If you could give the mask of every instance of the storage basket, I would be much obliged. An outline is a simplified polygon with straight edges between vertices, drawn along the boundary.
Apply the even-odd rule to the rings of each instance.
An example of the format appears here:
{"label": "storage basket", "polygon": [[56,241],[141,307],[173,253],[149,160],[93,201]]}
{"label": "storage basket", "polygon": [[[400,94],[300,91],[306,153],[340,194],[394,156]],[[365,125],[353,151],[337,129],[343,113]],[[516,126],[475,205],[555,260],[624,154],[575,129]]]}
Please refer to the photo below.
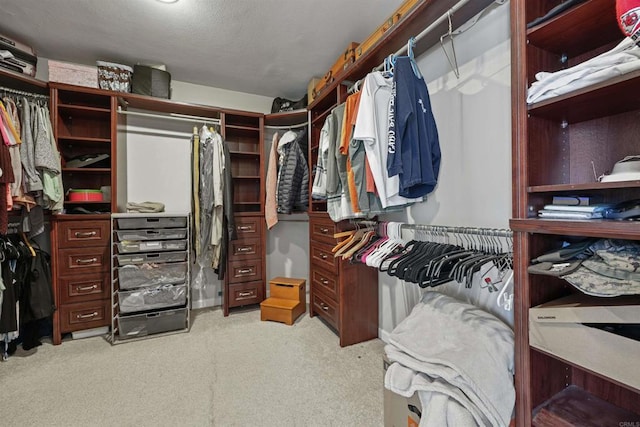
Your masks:
{"label": "storage basket", "polygon": [[127,240],[142,240],[140,241],[154,240],[185,239],[187,236],[187,229],[179,229],[157,229],[135,230],[117,230],[116,232],[118,240],[122,241]]}
{"label": "storage basket", "polygon": [[59,61],[49,60],[48,63],[49,82],[55,82],[69,84],[94,88],[98,88],[98,80],[97,71],[95,66],[88,66],[64,62]]}
{"label": "storage basket", "polygon": [[126,241],[117,243],[118,251],[120,253],[151,252],[166,251],[178,251],[185,250],[187,245],[186,240],[167,240],[163,241],[147,241],[143,242],[133,241]]}
{"label": "storage basket", "polygon": [[184,217],[142,217],[140,218],[117,218],[117,225],[119,229],[131,229],[154,228],[185,228],[188,220]]}
{"label": "storage basket", "polygon": [[186,285],[182,284],[177,286],[165,285],[143,288],[131,291],[122,291],[118,292],[119,309],[121,313],[128,313],[172,307],[183,306],[186,304],[186,297],[187,289]]}
{"label": "storage basket", "polygon": [[181,283],[186,280],[187,268],[187,262],[180,263],[159,264],[151,263],[146,263],[138,265],[127,265],[118,268],[119,287],[124,290],[133,289],[145,286],[154,286]]}
{"label": "storage basket", "polygon": [[98,75],[98,84],[101,89],[123,92],[131,92],[131,77],[133,70],[130,66],[114,63],[101,61],[97,61]]}
{"label": "storage basket", "polygon": [[156,263],[179,262],[186,261],[187,253],[185,252],[165,252],[161,253],[121,254],[115,255],[118,261],[118,265],[122,266],[129,265],[137,265],[147,263]]}
{"label": "storage basket", "polygon": [[125,316],[118,316],[119,339],[134,338],[151,334],[171,331],[183,329],[187,327],[187,308],[181,308],[149,313]]}

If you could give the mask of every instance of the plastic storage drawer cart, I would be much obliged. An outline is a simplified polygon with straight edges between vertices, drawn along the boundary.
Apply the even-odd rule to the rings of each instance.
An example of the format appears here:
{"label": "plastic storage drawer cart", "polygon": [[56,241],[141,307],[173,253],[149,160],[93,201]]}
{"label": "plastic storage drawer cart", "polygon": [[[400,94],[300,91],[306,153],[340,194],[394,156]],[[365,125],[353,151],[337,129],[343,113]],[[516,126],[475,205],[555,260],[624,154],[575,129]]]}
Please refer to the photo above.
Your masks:
{"label": "plastic storage drawer cart", "polygon": [[112,250],[111,265],[112,287],[111,292],[112,312],[111,344],[165,334],[190,331],[190,223],[189,214],[113,214],[111,222],[111,246]]}

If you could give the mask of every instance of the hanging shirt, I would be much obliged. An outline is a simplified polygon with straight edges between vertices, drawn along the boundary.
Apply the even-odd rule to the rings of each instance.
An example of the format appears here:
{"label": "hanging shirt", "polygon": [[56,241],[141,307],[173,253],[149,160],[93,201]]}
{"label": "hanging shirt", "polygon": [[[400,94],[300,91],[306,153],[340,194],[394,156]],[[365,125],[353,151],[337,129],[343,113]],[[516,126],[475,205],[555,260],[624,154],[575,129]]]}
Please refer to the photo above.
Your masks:
{"label": "hanging shirt", "polygon": [[266,182],[265,218],[268,229],[270,229],[277,224],[278,220],[277,211],[277,182],[278,172],[277,163],[278,153],[277,153],[279,134],[276,132],[273,137],[268,163]]}
{"label": "hanging shirt", "polygon": [[441,155],[437,129],[434,117],[432,112],[428,90],[422,76],[417,75],[417,66],[410,57],[396,57],[393,80],[395,95],[390,104],[388,132],[388,157],[386,165],[389,176],[398,176],[400,187],[399,195],[410,198],[422,197],[433,191],[436,185],[439,172]]}
{"label": "hanging shirt", "polygon": [[388,147],[388,109],[391,96],[392,80],[384,77],[381,72],[373,72],[366,76],[363,86],[353,138],[364,141],[366,155],[380,200],[383,208],[395,206],[400,206],[423,200],[421,199],[408,199],[399,195],[399,176],[389,177],[386,170]]}
{"label": "hanging shirt", "polygon": [[316,169],[312,187],[312,198],[317,199],[327,199],[327,185],[328,173],[327,169],[328,163],[328,155],[330,139],[330,136],[333,131],[333,118],[330,113],[324,123],[321,129],[319,139],[318,156]]}
{"label": "hanging shirt", "polygon": [[24,172],[26,189],[28,192],[35,191],[40,191],[44,188],[41,179],[35,167],[34,141],[32,128],[33,126],[31,107],[27,99],[23,97],[20,102],[21,116],[22,125],[21,130],[21,137],[22,143],[20,146],[20,154]]}
{"label": "hanging shirt", "polygon": [[349,153],[349,146],[352,139],[354,125],[360,98],[360,91],[346,98],[341,139],[339,151],[343,156],[346,156],[346,182],[342,183],[347,189],[348,200],[351,204],[351,209],[356,213],[361,211],[358,205],[358,197],[351,160]]}

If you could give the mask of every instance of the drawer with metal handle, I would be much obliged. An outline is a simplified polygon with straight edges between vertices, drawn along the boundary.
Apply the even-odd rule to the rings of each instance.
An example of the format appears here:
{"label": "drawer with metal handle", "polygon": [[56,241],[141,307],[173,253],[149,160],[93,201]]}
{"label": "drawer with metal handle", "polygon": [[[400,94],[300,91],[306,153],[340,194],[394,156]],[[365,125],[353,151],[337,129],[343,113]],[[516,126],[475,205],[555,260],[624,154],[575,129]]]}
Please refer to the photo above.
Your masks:
{"label": "drawer with metal handle", "polygon": [[253,238],[249,239],[243,238],[245,239],[240,239],[231,241],[230,244],[229,259],[233,261],[234,260],[261,257],[261,238]]}
{"label": "drawer with metal handle", "polygon": [[261,236],[261,231],[264,220],[262,217],[235,217],[235,224],[236,232],[238,239],[252,238]]}
{"label": "drawer with metal handle", "polygon": [[262,280],[262,259],[252,259],[250,260],[240,260],[230,261],[228,271],[227,271],[229,283],[235,283]]}
{"label": "drawer with metal handle", "polygon": [[320,268],[314,267],[311,272],[312,280],[312,286],[314,286],[314,289],[321,288],[322,290],[336,301],[339,302],[338,281],[335,275],[324,271]]}
{"label": "drawer with metal handle", "polygon": [[109,246],[102,247],[91,247],[81,248],[61,249],[58,254],[58,261],[59,275],[76,274],[82,274],[92,272],[107,272],[110,266],[109,251]]}
{"label": "drawer with metal handle", "polygon": [[58,280],[60,295],[60,302],[63,304],[97,300],[109,297],[109,273],[98,273],[100,272],[77,276],[61,276]]}
{"label": "drawer with metal handle", "polygon": [[335,328],[338,329],[339,325],[339,321],[337,308],[333,302],[329,299],[324,297],[324,296],[314,292],[312,302],[312,308],[315,313],[319,315]]}
{"label": "drawer with metal handle", "polygon": [[57,229],[60,248],[66,248],[109,245],[110,237],[110,225],[108,220],[80,220],[76,221],[62,221],[57,224]]}
{"label": "drawer with metal handle", "polygon": [[312,242],[310,246],[311,260],[312,265],[317,265],[323,268],[332,273],[337,273],[338,269],[339,262],[332,252],[332,246],[316,242]]}
{"label": "drawer with metal handle", "polygon": [[264,299],[263,292],[263,282],[260,281],[256,282],[232,284],[228,285],[228,293],[229,291],[228,299],[229,307],[236,307],[240,306],[260,303]]}
{"label": "drawer with metal handle", "polygon": [[325,242],[331,244],[336,244],[336,239],[332,236],[337,232],[336,224],[331,221],[320,221],[316,219],[310,220],[310,235],[312,240],[317,240]]}
{"label": "drawer with metal handle", "polygon": [[69,332],[109,325],[110,321],[110,305],[109,300],[101,300],[99,301],[87,302],[83,303],[63,305],[60,308],[60,318],[61,330],[64,332]]}

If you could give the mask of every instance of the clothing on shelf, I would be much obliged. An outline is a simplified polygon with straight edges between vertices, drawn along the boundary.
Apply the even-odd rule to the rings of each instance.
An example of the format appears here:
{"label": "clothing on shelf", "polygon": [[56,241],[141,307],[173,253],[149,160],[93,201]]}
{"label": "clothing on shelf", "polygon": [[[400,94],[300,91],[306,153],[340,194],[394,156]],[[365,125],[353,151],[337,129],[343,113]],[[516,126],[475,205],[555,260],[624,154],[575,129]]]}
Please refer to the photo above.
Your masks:
{"label": "clothing on shelf", "polygon": [[527,103],[535,103],[580,89],[600,82],[609,80],[615,77],[627,74],[640,68],[640,49],[631,38],[627,37],[612,49],[575,66],[554,72],[539,72],[535,74],[536,80],[528,90]]}

